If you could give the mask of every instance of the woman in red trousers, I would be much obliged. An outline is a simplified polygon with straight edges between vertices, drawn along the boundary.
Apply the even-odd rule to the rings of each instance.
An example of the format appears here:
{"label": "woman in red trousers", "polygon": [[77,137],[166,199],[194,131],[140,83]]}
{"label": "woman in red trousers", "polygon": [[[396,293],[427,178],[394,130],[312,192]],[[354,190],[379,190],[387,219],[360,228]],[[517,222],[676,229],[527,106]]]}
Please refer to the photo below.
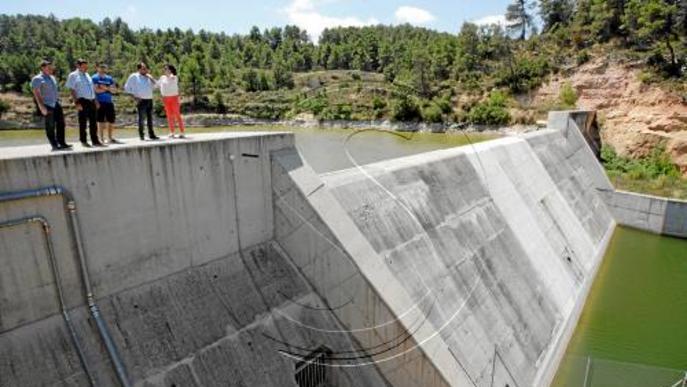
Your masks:
{"label": "woman in red trousers", "polygon": [[180,111],[180,99],[177,73],[176,68],[170,64],[166,64],[164,68],[165,75],[161,76],[158,81],[158,85],[160,89],[170,131],[169,138],[176,138],[175,129],[175,123],[179,126],[179,134],[178,138],[185,138],[185,130],[183,120]]}

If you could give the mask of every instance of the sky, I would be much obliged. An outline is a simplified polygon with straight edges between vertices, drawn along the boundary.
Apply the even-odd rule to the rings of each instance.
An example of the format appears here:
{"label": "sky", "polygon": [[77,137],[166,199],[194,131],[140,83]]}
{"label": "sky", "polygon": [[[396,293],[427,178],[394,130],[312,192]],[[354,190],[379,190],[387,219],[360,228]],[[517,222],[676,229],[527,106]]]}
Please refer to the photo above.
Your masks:
{"label": "sky", "polygon": [[197,30],[202,29],[214,32],[247,33],[253,25],[262,28],[294,24],[307,30],[315,40],[324,28],[336,26],[358,26],[372,24],[389,24],[408,23],[433,29],[455,33],[465,21],[481,23],[502,22],[504,12],[509,0],[332,0],[260,0],[244,1],[230,0],[221,2],[210,0],[145,0],[141,1],[125,0],[103,0],[95,1],[59,0],[55,1],[37,0],[1,0],[0,5],[0,14],[27,14],[54,15],[59,18],[81,17],[99,21],[106,17],[120,17],[135,29],[146,27],[154,29],[180,28]]}

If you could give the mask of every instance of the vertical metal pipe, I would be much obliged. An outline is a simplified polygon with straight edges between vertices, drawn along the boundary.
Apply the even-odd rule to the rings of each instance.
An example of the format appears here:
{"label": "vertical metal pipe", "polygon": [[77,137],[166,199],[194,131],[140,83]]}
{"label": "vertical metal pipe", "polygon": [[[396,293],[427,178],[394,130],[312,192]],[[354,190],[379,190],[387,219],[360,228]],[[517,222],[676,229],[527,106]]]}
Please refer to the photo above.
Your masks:
{"label": "vertical metal pipe", "polygon": [[106,323],[103,318],[95,299],[93,291],[80,233],[80,226],[78,220],[76,203],[70,195],[65,195],[66,201],[66,208],[69,215],[74,240],[78,257],[84,288],[89,309],[97,328],[102,341],[105,346],[120,384],[124,387],[132,387],[127,372],[116,345],[113,340]]}
{"label": "vertical metal pipe", "polygon": [[65,210],[69,215],[72,234],[77,255],[85,293],[90,313],[94,320],[100,337],[107,350],[115,371],[117,377],[120,383],[124,387],[131,387],[132,385],[129,379],[123,362],[95,300],[84,251],[79,225],[75,200],[69,191],[60,186],[50,186],[41,188],[14,192],[0,193],[0,202],[19,200],[49,196],[62,196],[65,204]]}
{"label": "vertical metal pipe", "polygon": [[41,216],[32,216],[34,217],[23,218],[0,223],[0,228],[6,228],[18,226],[22,224],[37,223],[41,225],[48,254],[48,258],[55,284],[56,293],[62,316],[64,320],[81,365],[91,386],[97,386],[87,363],[86,358],[72,322],[68,313],[62,288],[62,281],[58,266],[55,257],[51,234],[51,228],[47,219]]}

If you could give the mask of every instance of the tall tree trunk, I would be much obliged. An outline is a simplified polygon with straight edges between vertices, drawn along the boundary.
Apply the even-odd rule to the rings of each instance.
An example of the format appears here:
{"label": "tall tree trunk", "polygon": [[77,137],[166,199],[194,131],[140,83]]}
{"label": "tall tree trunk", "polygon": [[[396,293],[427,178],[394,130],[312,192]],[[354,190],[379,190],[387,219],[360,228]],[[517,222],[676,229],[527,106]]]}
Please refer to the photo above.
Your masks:
{"label": "tall tree trunk", "polygon": [[670,36],[667,36],[666,39],[666,45],[670,53],[671,60],[671,64],[674,68],[677,64],[676,61],[676,57],[674,49],[670,41]]}

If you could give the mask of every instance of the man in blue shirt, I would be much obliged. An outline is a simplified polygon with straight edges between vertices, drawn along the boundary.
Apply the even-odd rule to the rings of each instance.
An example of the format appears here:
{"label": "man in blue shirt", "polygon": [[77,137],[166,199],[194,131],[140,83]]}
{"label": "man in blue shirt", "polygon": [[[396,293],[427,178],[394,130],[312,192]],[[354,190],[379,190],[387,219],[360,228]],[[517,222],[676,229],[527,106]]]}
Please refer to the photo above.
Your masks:
{"label": "man in blue shirt", "polygon": [[102,63],[97,66],[98,73],[91,77],[95,88],[96,98],[99,105],[97,113],[97,118],[99,129],[99,136],[101,141],[105,142],[105,130],[107,129],[109,144],[121,144],[121,142],[113,137],[113,133],[116,115],[115,114],[115,106],[113,102],[113,92],[116,88],[115,80],[107,73],[108,68],[107,64]]}
{"label": "man in blue shirt", "polygon": [[32,79],[31,86],[35,101],[40,112],[44,119],[46,135],[52,147],[52,151],[63,150],[68,150],[73,147],[65,142],[65,121],[62,107],[59,102],[59,93],[57,81],[53,75],[54,71],[54,66],[49,60],[43,60],[40,66],[41,72]]}
{"label": "man in blue shirt", "polygon": [[144,141],[144,121],[147,121],[148,135],[151,140],[159,140],[153,129],[153,91],[156,85],[156,80],[148,73],[148,69],[145,63],[141,62],[137,66],[138,71],[130,75],[125,84],[124,89],[128,94],[132,95],[136,102],[138,117],[139,138]]}
{"label": "man in blue shirt", "polygon": [[86,128],[88,124],[92,145],[101,147],[104,146],[98,138],[97,127],[97,113],[98,103],[96,100],[95,90],[91,76],[87,73],[88,69],[88,62],[83,59],[78,59],[76,70],[69,74],[65,87],[71,90],[72,99],[78,112],[78,117],[80,133],[80,141],[84,147],[91,147],[87,140]]}

